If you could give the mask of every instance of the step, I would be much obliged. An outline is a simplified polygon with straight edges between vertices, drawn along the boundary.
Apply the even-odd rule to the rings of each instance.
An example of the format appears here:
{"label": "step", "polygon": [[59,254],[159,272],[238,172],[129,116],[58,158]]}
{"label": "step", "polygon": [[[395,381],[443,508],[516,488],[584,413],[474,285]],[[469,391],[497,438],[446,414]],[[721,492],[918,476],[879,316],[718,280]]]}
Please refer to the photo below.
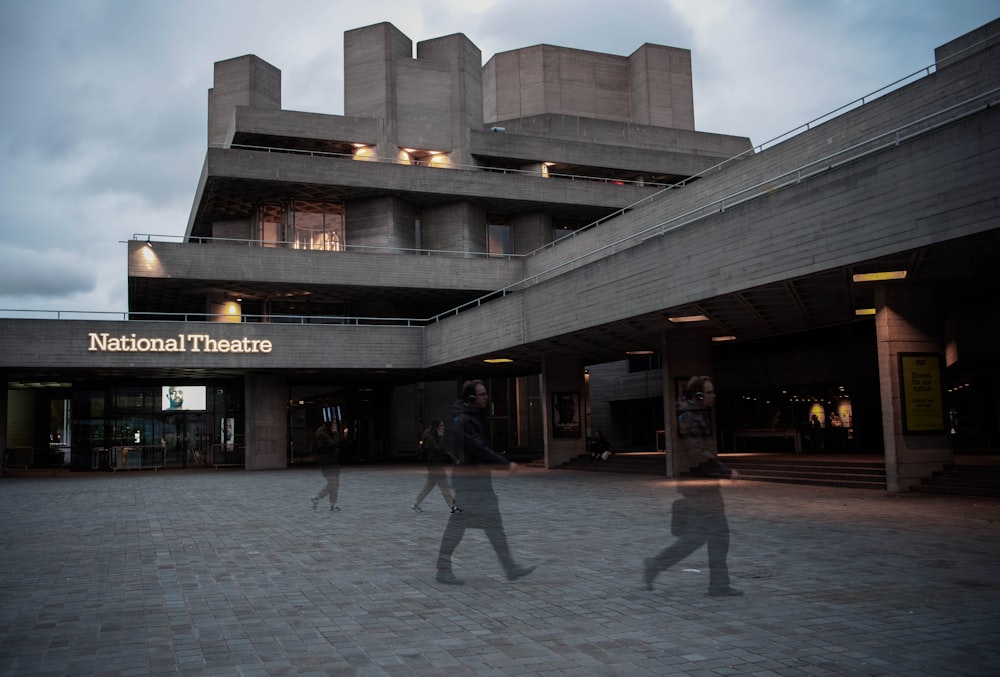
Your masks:
{"label": "step", "polygon": [[740,472],[749,471],[772,473],[794,473],[798,474],[807,473],[826,474],[830,473],[837,474],[847,473],[861,475],[885,476],[885,466],[862,466],[846,464],[806,465],[784,464],[726,463],[729,467],[739,470]]}

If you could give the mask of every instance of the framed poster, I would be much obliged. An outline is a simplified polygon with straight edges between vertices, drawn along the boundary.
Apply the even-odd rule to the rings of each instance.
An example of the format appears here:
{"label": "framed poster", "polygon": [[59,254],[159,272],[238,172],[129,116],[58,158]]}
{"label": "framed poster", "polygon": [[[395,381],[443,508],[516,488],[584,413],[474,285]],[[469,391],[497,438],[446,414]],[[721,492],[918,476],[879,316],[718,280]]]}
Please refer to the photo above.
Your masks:
{"label": "framed poster", "polygon": [[232,451],[234,447],[235,418],[231,417],[224,417],[220,419],[221,429],[221,436],[223,448],[227,451]]}
{"label": "framed poster", "polygon": [[553,438],[577,438],[581,436],[580,412],[579,402],[580,398],[579,393],[571,392],[552,392],[552,410]]}
{"label": "framed poster", "polygon": [[943,433],[945,428],[941,355],[935,353],[900,353],[898,357],[903,430],[903,434],[924,433]]}

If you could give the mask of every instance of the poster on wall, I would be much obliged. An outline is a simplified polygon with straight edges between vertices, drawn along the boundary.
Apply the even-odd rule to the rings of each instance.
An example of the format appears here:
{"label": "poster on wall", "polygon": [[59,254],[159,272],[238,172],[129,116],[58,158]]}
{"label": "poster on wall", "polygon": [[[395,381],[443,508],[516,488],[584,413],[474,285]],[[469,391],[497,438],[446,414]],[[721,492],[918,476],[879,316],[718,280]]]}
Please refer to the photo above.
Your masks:
{"label": "poster on wall", "polygon": [[206,386],[164,385],[162,389],[162,411],[166,412],[177,411],[206,411]]}
{"label": "poster on wall", "polygon": [[581,436],[580,412],[579,401],[580,397],[579,393],[567,392],[552,392],[553,438],[577,438]]}
{"label": "poster on wall", "polygon": [[232,451],[234,448],[234,439],[235,419],[232,417],[223,417],[220,419],[221,425],[221,436],[223,447],[226,451]]}
{"label": "poster on wall", "polygon": [[934,353],[899,353],[899,364],[900,390],[902,405],[904,434],[917,433],[941,433],[945,431],[941,355]]}

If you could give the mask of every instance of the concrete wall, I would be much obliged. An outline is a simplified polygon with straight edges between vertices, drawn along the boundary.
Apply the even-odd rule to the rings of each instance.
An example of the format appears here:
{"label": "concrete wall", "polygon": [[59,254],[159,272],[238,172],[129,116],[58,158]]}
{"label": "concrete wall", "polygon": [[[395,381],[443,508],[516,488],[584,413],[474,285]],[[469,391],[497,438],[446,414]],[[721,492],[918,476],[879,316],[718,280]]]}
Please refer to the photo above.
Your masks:
{"label": "concrete wall", "polygon": [[250,373],[245,376],[245,469],[250,470],[259,470],[283,468],[287,466],[288,432],[287,416],[288,408],[288,386],[287,379],[280,375]]}
{"label": "concrete wall", "polygon": [[[997,86],[995,74],[1000,68],[1000,50],[999,46],[984,51],[979,59],[954,62],[950,67],[832,119],[761,153],[727,165],[682,189],[666,192],[656,199],[657,206],[648,207],[563,243],[557,251],[547,251],[527,262],[526,272],[549,269],[559,261],[578,257],[631,233],[662,223],[677,223],[669,220],[676,215],[693,213],[702,208],[707,212],[720,210],[718,200],[757,185],[766,192],[789,180],[777,178],[845,149],[966,100],[970,97]],[[973,134],[982,137],[981,141],[956,138],[955,156],[960,164],[965,164],[970,177],[980,176],[983,172],[973,168],[981,157],[993,155],[979,144],[989,144],[994,137],[990,129],[976,129],[978,123],[973,123]],[[924,177],[934,184],[929,189],[934,201],[945,204],[954,202],[953,193],[939,180],[940,167],[951,166],[951,158],[918,155],[915,162],[927,172]],[[891,201],[905,202],[915,195],[923,200],[925,188],[890,182],[884,188]],[[796,194],[808,201],[814,200],[811,192],[798,190]],[[832,164],[819,162],[811,170],[817,170]],[[878,140],[878,144],[892,143],[893,138]],[[844,176],[855,176],[855,171],[843,171]],[[969,104],[968,108],[984,105],[980,102]],[[908,127],[906,133],[913,133],[918,127]],[[932,120],[919,123],[929,128]],[[971,182],[982,188],[983,182]]]}
{"label": "concrete wall", "polygon": [[[905,491],[953,459],[951,441],[946,433],[943,407],[944,387],[944,319],[946,311],[945,296],[939,289],[910,284],[904,286],[882,285],[875,292],[877,312],[876,323],[880,385],[882,405],[887,484],[888,491]],[[904,403],[901,381],[910,377],[900,372],[900,356],[905,353],[919,353],[937,356],[940,380],[932,384],[941,390],[927,394],[927,398],[941,397],[942,407],[939,431],[920,432],[908,429],[905,414],[906,404],[913,408],[914,402]]]}
{"label": "concrete wall", "polygon": [[[40,367],[58,369],[64,368],[149,370],[174,369],[223,369],[261,371],[300,369],[303,365],[303,356],[312,355],[321,360],[324,368],[367,369],[414,369],[423,367],[423,330],[417,327],[376,327],[329,325],[245,324],[124,321],[0,319],[0,368],[12,367],[25,368]],[[184,352],[117,352],[93,350],[90,333],[108,333],[110,337],[175,338],[180,334],[185,335]],[[270,353],[205,352],[203,339],[196,346],[190,334],[206,334],[216,341],[269,340],[272,346]]]}
{"label": "concrete wall", "polygon": [[694,129],[693,104],[689,50],[645,44],[630,57],[626,57],[547,45],[538,45],[497,54],[483,68],[484,117],[486,124],[547,113],[690,129]]}
{"label": "concrete wall", "polygon": [[[249,282],[314,285],[355,285],[360,279],[369,287],[412,287],[417,279],[421,287],[431,290],[495,290],[522,279],[521,261],[484,257],[396,255],[365,252],[333,252],[209,244],[198,245],[156,242],[152,248],[139,241],[130,241],[129,246],[129,269],[131,277],[212,281],[220,279]],[[425,210],[423,229],[426,248],[433,248],[440,236],[440,244],[453,243],[457,236],[449,232],[442,236],[433,235],[437,227],[433,210]],[[467,247],[476,246],[472,251],[482,252],[485,248],[485,217],[474,212],[468,219],[481,218],[482,227],[473,234],[464,234]],[[456,213],[466,211],[463,205],[449,211],[440,228],[444,230],[467,227],[469,220],[459,218]],[[428,211],[431,215],[429,228],[426,222]],[[474,242],[468,239],[474,236],[480,238]],[[433,239],[428,244],[428,230]]]}
{"label": "concrete wall", "polygon": [[[469,202],[457,202],[449,204],[424,207],[421,211],[421,231],[423,248],[434,250],[474,252],[485,252],[487,248],[487,234],[486,213],[483,207]],[[518,281],[512,278],[511,282]]]}
{"label": "concrete wall", "polygon": [[208,95],[208,145],[227,143],[233,120],[235,106],[248,106],[276,110],[281,109],[281,71],[253,54],[217,62],[214,67],[214,81]]}
{"label": "concrete wall", "polygon": [[345,201],[345,228],[347,245],[386,247],[398,247],[411,250],[416,247],[416,232],[415,228],[416,208],[393,196],[385,196],[368,199]]}
{"label": "concrete wall", "polygon": [[691,54],[689,50],[656,45],[646,43],[629,56],[630,119],[634,122],[671,128],[695,130]]}

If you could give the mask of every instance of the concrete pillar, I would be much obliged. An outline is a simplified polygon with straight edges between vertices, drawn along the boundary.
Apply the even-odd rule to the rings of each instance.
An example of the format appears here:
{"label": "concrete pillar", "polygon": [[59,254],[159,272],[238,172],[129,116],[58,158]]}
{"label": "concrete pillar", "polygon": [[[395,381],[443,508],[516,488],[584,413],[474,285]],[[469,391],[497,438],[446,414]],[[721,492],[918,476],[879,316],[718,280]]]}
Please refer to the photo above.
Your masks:
{"label": "concrete pillar", "polygon": [[[875,290],[876,319],[880,388],[882,402],[883,430],[888,492],[904,492],[953,459],[954,454],[945,427],[943,403],[944,378],[944,323],[941,309],[947,307],[935,289],[907,285],[885,285]],[[936,368],[937,376],[929,378],[927,397],[931,403],[938,402],[941,407],[940,431],[928,430],[925,418],[916,427],[913,420],[907,421],[907,406],[912,420],[918,403],[904,401],[902,380],[913,375],[901,372],[900,356],[907,354],[928,354],[933,356],[931,372]]]}
{"label": "concrete pillar", "polygon": [[421,210],[421,226],[422,248],[433,250],[445,250],[484,253],[487,248],[486,214],[484,208],[465,202],[461,202],[425,208]]}
{"label": "concrete pillar", "polygon": [[629,93],[631,105],[631,121],[639,124],[652,125],[694,131],[693,83],[690,50],[651,44],[645,44],[629,56]]}
{"label": "concrete pillar", "polygon": [[247,470],[285,468],[287,464],[288,434],[288,400],[289,392],[287,378],[283,376],[248,373],[245,378],[245,409],[246,413],[245,438],[245,466]]}
{"label": "concrete pillar", "polygon": [[390,23],[384,22],[344,32],[344,115],[351,117],[374,118],[382,121],[382,135],[375,147],[375,155],[381,158],[393,158],[397,156],[396,95],[397,66],[401,61],[411,59],[413,54],[412,41]]}
{"label": "concrete pillar", "polygon": [[213,88],[208,92],[208,145],[221,144],[231,142],[231,126],[234,108],[239,105],[274,110],[281,110],[281,71],[258,57],[253,55],[247,55],[215,63]]}
{"label": "concrete pillar", "polygon": [[397,247],[404,249],[412,249],[416,247],[416,209],[411,205],[395,197],[390,196],[359,200],[353,200],[345,202],[345,239],[348,246]]}
{"label": "concrete pillar", "polygon": [[526,254],[552,242],[552,220],[549,214],[535,213],[516,215],[513,220],[513,249],[515,254]]}
{"label": "concrete pillar", "polygon": [[[695,329],[686,329],[665,333],[661,343],[661,357],[665,430],[664,438],[666,473],[668,477],[676,477],[698,465],[702,459],[690,457],[679,442],[676,423],[678,390],[693,376],[713,376],[711,333]],[[718,431],[718,419],[713,410],[712,415],[713,436],[710,443],[716,443]],[[719,384],[715,384],[718,392]]]}
{"label": "concrete pillar", "polygon": [[465,36],[460,33],[417,43],[417,59],[447,64],[449,71],[449,86],[447,92],[440,92],[437,96],[448,96],[450,134],[449,159],[452,164],[469,166],[473,164],[470,143],[470,130],[483,128],[483,92],[481,51]]}
{"label": "concrete pillar", "polygon": [[[546,468],[554,468],[586,452],[586,446],[583,409],[585,389],[584,376],[584,363],[575,356],[548,355],[543,358],[542,371],[542,400],[543,424],[545,429],[544,442],[544,460]],[[568,409],[560,413],[559,408],[570,403],[574,406],[575,424],[559,423],[568,419]],[[560,402],[555,401],[557,396],[563,396]]]}

